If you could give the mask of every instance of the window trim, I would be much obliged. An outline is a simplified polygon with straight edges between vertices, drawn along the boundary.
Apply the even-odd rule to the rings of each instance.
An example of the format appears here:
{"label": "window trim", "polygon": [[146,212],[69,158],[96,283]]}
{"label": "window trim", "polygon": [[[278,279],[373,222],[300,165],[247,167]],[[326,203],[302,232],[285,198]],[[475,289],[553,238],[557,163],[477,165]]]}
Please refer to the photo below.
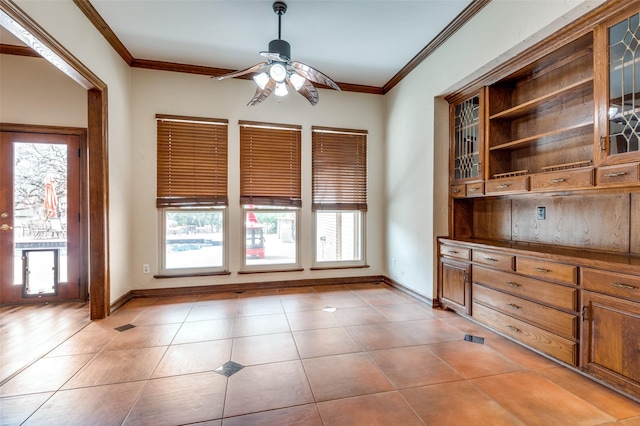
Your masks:
{"label": "window trim", "polygon": [[[312,194],[312,269],[354,268],[367,266],[366,248],[367,240],[366,231],[368,188],[368,131],[364,130],[312,126],[311,174]],[[319,260],[318,245],[318,214],[324,212],[331,213],[360,212],[359,240],[360,260],[345,260],[323,261]],[[343,161],[350,157],[352,161]],[[342,143],[350,142],[351,146]],[[323,139],[324,134],[328,136]]]}
{"label": "window trim", "polygon": [[[312,211],[313,217],[312,243],[313,247],[312,270],[329,269],[338,269],[355,268],[370,267],[367,263],[366,248],[366,211],[354,209],[355,210],[325,209]],[[317,214],[322,212],[332,213],[360,212],[360,258],[359,260],[331,261],[318,261],[317,240],[318,236],[317,221]]]}
{"label": "window trim", "polygon": [[[248,206],[244,205],[241,210],[242,212],[241,257],[242,261],[238,274],[256,273],[263,272],[285,272],[302,271],[301,260],[300,228],[301,216],[301,208],[274,208],[274,206]],[[296,219],[295,229],[296,235],[295,243],[296,245],[295,249],[296,263],[283,263],[260,265],[247,265],[246,260],[246,223],[245,219],[249,211],[253,211],[270,213],[285,212],[294,212]]]}
{"label": "window trim", "polygon": [[[194,208],[167,207],[157,209],[159,216],[158,222],[159,226],[159,232],[160,250],[158,250],[158,274],[154,275],[154,278],[183,277],[191,276],[212,275],[222,275],[229,274],[228,267],[229,258],[228,253],[228,239],[229,207],[218,207]],[[184,212],[186,211],[197,211],[204,212],[211,211],[222,212],[222,265],[218,267],[176,268],[166,269],[166,214],[170,212]]]}

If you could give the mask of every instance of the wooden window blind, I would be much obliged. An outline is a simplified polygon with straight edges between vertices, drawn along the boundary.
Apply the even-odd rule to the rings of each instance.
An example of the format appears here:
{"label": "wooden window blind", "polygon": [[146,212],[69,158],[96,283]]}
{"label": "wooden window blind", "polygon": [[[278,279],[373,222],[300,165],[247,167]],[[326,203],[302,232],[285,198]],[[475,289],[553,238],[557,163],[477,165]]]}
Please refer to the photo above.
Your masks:
{"label": "wooden window blind", "polygon": [[157,207],[228,206],[227,179],[227,150],[228,120],[162,115],[157,115]]}
{"label": "wooden window blind", "polygon": [[313,211],[322,210],[367,210],[367,132],[358,130],[334,129],[313,126],[312,131],[312,207]]}
{"label": "wooden window blind", "polygon": [[240,200],[243,205],[287,206],[298,207],[302,206],[301,197],[301,126],[294,126],[240,121]]}

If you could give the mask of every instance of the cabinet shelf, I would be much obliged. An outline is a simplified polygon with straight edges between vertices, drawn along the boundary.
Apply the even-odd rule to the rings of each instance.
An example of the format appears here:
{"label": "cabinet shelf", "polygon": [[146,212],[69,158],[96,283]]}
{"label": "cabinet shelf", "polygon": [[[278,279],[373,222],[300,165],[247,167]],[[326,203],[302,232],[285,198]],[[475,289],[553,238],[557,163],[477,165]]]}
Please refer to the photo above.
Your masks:
{"label": "cabinet shelf", "polygon": [[589,77],[558,90],[551,92],[532,100],[515,106],[497,113],[490,116],[490,120],[499,119],[512,119],[528,115],[535,112],[544,105],[552,102],[573,93],[587,92],[591,92],[593,81],[593,77]]}
{"label": "cabinet shelf", "polygon": [[589,121],[565,127],[519,139],[500,144],[489,148],[490,151],[511,150],[525,148],[534,145],[543,145],[543,144],[557,141],[561,137],[567,137],[574,136],[587,131],[593,125],[593,121]]}

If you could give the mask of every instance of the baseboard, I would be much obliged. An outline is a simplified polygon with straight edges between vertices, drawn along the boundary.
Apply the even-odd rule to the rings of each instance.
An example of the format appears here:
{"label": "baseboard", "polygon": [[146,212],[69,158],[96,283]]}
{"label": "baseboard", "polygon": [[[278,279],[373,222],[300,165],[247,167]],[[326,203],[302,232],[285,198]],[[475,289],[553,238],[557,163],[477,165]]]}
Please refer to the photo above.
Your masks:
{"label": "baseboard", "polygon": [[396,289],[420,301],[425,303],[433,308],[439,308],[440,305],[437,299],[434,300],[429,298],[406,287],[390,278],[386,276],[383,276],[383,282]]}
{"label": "baseboard", "polygon": [[132,296],[132,291],[129,291],[115,301],[110,305],[110,311],[109,315],[126,304],[128,302],[134,298],[133,294]]}
{"label": "baseboard", "polygon": [[368,276],[327,278],[302,279],[298,280],[265,281],[215,285],[145,289],[131,290],[119,298],[111,304],[111,312],[114,312],[132,299],[137,298],[165,297],[232,292],[241,292],[255,290],[265,290],[294,287],[339,285],[346,284],[377,283],[382,282],[432,307],[439,307],[438,302],[424,296],[396,282],[390,278],[382,275]]}

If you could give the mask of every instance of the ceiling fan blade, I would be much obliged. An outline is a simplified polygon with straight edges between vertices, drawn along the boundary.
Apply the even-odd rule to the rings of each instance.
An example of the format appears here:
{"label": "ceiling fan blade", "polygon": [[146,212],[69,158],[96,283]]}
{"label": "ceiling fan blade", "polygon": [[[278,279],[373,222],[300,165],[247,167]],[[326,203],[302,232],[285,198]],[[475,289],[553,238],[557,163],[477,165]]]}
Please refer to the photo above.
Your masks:
{"label": "ceiling fan blade", "polygon": [[281,53],[274,52],[262,51],[261,50],[260,55],[272,61],[281,62],[289,64],[290,63],[290,59],[285,56],[280,54]]}
{"label": "ceiling fan blade", "polygon": [[266,66],[267,64],[266,62],[262,62],[252,66],[246,69],[237,71],[219,76],[215,77],[218,81],[219,80],[236,77],[255,72],[259,71],[262,67]]}
{"label": "ceiling fan blade", "polygon": [[299,74],[307,79],[312,81],[340,91],[341,90],[337,84],[330,78],[321,72],[305,64],[296,61],[292,61],[291,64],[296,70]]}
{"label": "ceiling fan blade", "polygon": [[261,102],[267,98],[273,91],[275,89],[276,83],[273,79],[269,79],[264,89],[257,87],[255,94],[252,100],[248,104],[248,106],[253,106]]}
{"label": "ceiling fan blade", "polygon": [[[303,85],[298,91],[301,95],[305,97],[311,104],[313,107],[317,104],[319,100],[319,96],[317,90],[309,80],[305,79],[305,83]],[[287,77],[287,82],[291,87],[295,88],[289,79]]]}

